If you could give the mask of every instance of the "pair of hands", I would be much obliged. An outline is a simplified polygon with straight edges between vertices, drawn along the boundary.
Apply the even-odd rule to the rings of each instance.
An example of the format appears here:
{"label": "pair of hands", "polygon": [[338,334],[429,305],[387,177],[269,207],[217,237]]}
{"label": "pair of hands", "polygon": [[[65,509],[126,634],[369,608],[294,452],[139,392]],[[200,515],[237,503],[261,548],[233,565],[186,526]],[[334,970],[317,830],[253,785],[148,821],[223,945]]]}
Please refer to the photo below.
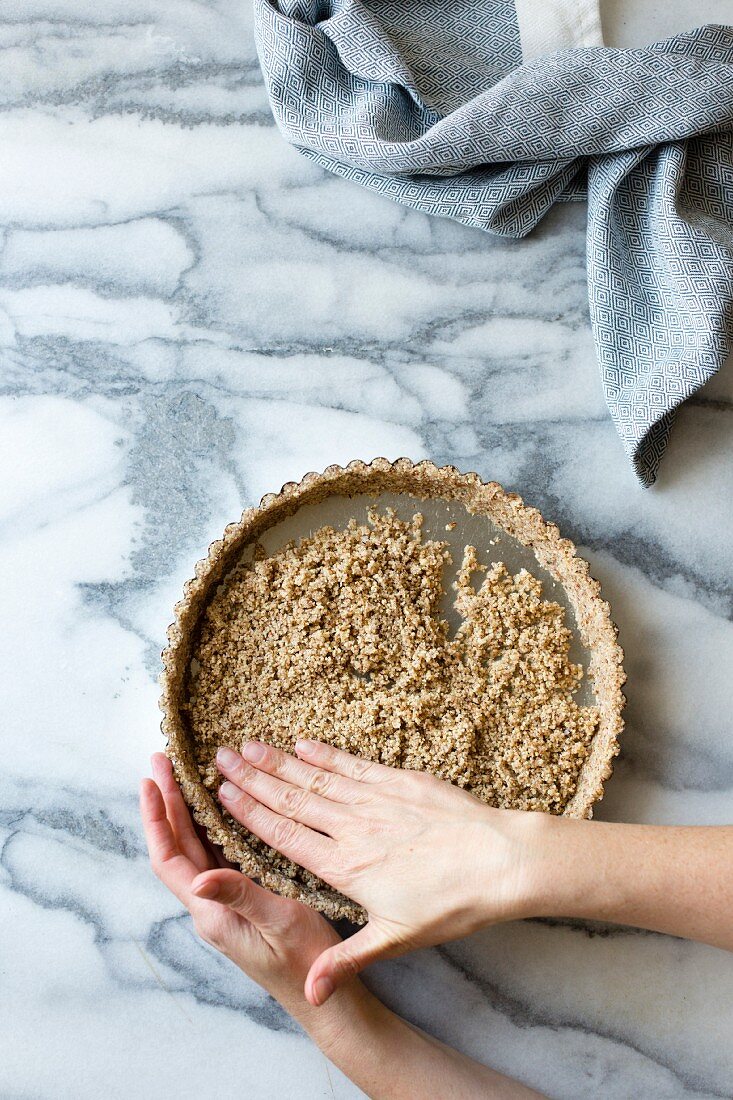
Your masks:
{"label": "pair of hands", "polygon": [[[343,947],[333,929],[320,915],[300,903],[271,894],[225,864],[192,823],[167,759],[159,753],[153,759],[154,780],[142,781],[141,808],[152,864],[159,877],[190,910],[199,933],[265,988],[299,1021],[325,1054],[367,1094],[378,1100],[403,1100],[426,1095],[451,1096],[461,1100],[492,1096],[499,1100],[540,1100],[538,1094],[442,1044],[396,1016],[352,976],[319,1008],[302,996],[306,974],[311,1001],[321,1004],[333,985],[321,985]],[[229,777],[221,798],[250,825],[342,888],[372,896],[378,909],[370,919],[380,932],[370,951],[390,952],[431,939],[444,924],[443,908],[453,912],[459,929],[466,927],[468,906],[444,905],[430,892],[434,879],[420,884],[418,873],[390,889],[389,877],[419,858],[424,872],[431,866],[430,842],[439,840],[430,815],[435,813],[451,836],[465,815],[462,843],[470,843],[472,799],[447,785],[374,767],[345,754],[325,755],[322,769],[268,750],[257,759],[262,768],[249,769],[241,757],[221,765]],[[366,962],[368,953],[354,954],[351,966],[333,971],[336,980]],[[410,903],[412,881],[422,890]],[[256,797],[244,788],[257,785]],[[321,825],[317,830],[300,817]],[[352,825],[345,825],[352,808]],[[297,782],[281,777],[285,771]],[[319,745],[310,756],[325,750]],[[269,802],[288,812],[281,814]]]}
{"label": "pair of hands", "polygon": [[169,762],[161,753],[152,758],[156,782],[145,780],[140,797],[153,870],[190,910],[198,932],[288,1007],[304,988],[309,1005],[321,1006],[336,990],[374,960],[465,935],[488,923],[529,915],[533,857],[546,816],[489,808],[468,793],[424,773],[397,770],[366,761],[319,743],[299,740],[295,757],[255,741],[245,746],[242,754],[221,749],[216,760],[225,780],[219,792],[222,805],[247,829],[363,906],[369,914],[368,925],[343,942],[322,917],[299,903],[275,896],[221,863],[214,850],[199,837],[175,782]]}
{"label": "pair of hands", "polygon": [[305,906],[267,892],[230,867],[196,831],[164,755],[153,757],[155,781],[144,780],[141,793],[143,817],[154,871],[190,910],[199,933],[278,999],[305,1028],[323,1050],[366,1094],[382,1100],[428,1095],[517,1100],[539,1095],[437,1042],[391,1013],[353,975],[371,960],[465,934],[481,925],[514,917],[562,914],[647,928],[733,950],[733,826],[684,827],[590,823],[542,814],[490,809],[458,789],[421,773],[393,771],[313,743],[300,743],[297,759],[257,743],[245,747],[243,756],[221,754],[220,767],[226,778],[219,796],[232,815],[265,840],[362,904],[370,914],[367,926],[343,944],[325,919]]}

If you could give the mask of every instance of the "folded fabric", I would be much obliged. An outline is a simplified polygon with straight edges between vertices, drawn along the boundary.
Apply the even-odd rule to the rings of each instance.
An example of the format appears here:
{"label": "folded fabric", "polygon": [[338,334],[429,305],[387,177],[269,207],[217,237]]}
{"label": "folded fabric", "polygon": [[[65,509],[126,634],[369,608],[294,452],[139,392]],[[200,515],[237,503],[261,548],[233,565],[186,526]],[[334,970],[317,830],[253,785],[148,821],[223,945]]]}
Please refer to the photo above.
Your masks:
{"label": "folded fabric", "polygon": [[275,119],[285,137],[319,165],[408,206],[508,237],[528,234],[556,201],[586,196],[588,201],[587,262],[590,313],[608,408],[640,482],[653,484],[676,408],[717,371],[733,345],[733,27],[708,26],[641,49],[604,49],[594,0],[254,0],[258,50]]}

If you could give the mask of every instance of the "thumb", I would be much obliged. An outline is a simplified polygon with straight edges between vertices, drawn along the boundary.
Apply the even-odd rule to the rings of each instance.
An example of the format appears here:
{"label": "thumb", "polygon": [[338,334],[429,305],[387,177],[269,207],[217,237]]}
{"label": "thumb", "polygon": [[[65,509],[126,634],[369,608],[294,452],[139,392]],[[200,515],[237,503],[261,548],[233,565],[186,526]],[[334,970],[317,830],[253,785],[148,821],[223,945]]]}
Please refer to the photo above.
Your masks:
{"label": "thumb", "polygon": [[208,900],[214,900],[226,906],[258,928],[264,928],[276,925],[283,915],[282,911],[289,903],[284,899],[280,898],[259,886],[239,871],[227,869],[214,869],[198,875],[192,885],[192,892],[196,897]]}
{"label": "thumb", "polygon": [[335,990],[370,964],[386,954],[392,943],[383,929],[373,922],[369,922],[366,926],[345,941],[341,941],[323,952],[312,964],[305,982],[305,995],[309,1003],[317,1007],[323,1004]]}

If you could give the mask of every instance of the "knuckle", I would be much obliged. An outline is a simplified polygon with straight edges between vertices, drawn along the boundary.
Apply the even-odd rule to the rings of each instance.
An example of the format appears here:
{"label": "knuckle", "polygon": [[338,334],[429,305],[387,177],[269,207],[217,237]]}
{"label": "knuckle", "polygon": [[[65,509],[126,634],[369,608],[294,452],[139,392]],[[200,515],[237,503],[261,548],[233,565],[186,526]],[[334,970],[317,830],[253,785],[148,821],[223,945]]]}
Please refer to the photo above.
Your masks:
{"label": "knuckle", "polygon": [[266,766],[267,770],[271,775],[278,776],[282,776],[285,762],[284,756],[280,751],[269,748],[265,750],[265,754],[260,762],[262,766]]}
{"label": "knuckle", "polygon": [[346,977],[354,977],[359,971],[359,962],[352,954],[344,952],[337,960],[337,969]]}
{"label": "knuckle", "polygon": [[229,814],[236,819],[247,818],[248,820],[252,819],[256,816],[258,808],[258,804],[255,799],[243,792],[234,800],[230,800]]}
{"label": "knuckle", "polygon": [[235,779],[239,785],[251,784],[257,780],[257,771],[244,761],[239,764],[235,770]]}
{"label": "knuckle", "polygon": [[310,756],[327,765],[334,765],[338,759],[336,750],[330,745],[324,742],[316,742],[317,748]]}
{"label": "knuckle", "polygon": [[240,915],[249,920],[253,909],[252,897],[248,891],[237,888],[225,902],[230,908]]}
{"label": "knuckle", "polygon": [[176,853],[168,848],[166,848],[158,851],[150,857],[150,861],[153,872],[161,881],[164,877],[166,866]]}
{"label": "knuckle", "polygon": [[373,765],[370,761],[359,758],[355,758],[352,767],[354,779],[362,780],[368,776],[373,769]]}
{"label": "knuckle", "polygon": [[310,779],[310,788],[312,792],[320,796],[326,795],[332,791],[334,786],[334,780],[331,774],[319,769],[314,773]]}
{"label": "knuckle", "polygon": [[280,818],[273,826],[273,837],[274,843],[277,848],[281,848],[288,847],[295,838],[296,834],[296,830],[292,821],[287,818]]}
{"label": "knuckle", "polygon": [[277,808],[279,812],[288,815],[297,815],[304,805],[306,796],[304,792],[294,787],[285,787],[279,794],[277,800]]}

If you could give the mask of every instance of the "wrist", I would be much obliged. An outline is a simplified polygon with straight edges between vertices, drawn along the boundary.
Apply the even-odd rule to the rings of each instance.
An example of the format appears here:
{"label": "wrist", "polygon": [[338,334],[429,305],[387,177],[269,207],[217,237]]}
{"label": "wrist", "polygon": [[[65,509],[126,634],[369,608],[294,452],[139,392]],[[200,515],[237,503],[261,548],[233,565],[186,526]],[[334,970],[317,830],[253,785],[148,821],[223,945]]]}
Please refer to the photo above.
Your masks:
{"label": "wrist", "polygon": [[473,923],[476,928],[489,924],[544,915],[543,910],[555,904],[558,885],[554,862],[563,843],[562,828],[557,826],[559,819],[542,813],[482,807],[482,815],[472,843],[477,874],[471,886],[470,906],[475,916]]}
{"label": "wrist", "polygon": [[583,876],[582,866],[584,861],[583,840],[583,827],[586,823],[571,819],[540,813],[530,813],[532,840],[527,867],[526,915],[532,917],[575,916],[576,902]]}
{"label": "wrist", "polygon": [[354,1043],[358,1043],[358,1049],[369,1051],[375,1035],[380,1030],[389,1011],[358,979],[353,979],[338,988],[322,1006],[314,1007],[308,1003],[301,989],[300,996],[283,998],[280,1003],[308,1034],[324,1054],[337,1064],[341,1063],[346,1056],[355,1057]]}
{"label": "wrist", "polygon": [[[587,861],[587,831],[590,823],[537,812],[506,810],[491,810],[485,824],[490,832],[484,836],[483,845],[488,857],[483,870],[479,904],[480,914],[479,924],[544,916],[575,916],[579,899],[591,884],[585,869]],[[501,852],[501,864],[497,866],[497,852]]]}
{"label": "wrist", "polygon": [[[359,982],[355,980],[346,986],[338,988],[326,1004],[299,1020],[324,1055],[358,1086],[368,1096],[380,1100],[428,1095],[429,1086],[439,1085],[447,1070],[453,1072],[452,1060],[462,1058],[410,1025],[385,1006]],[[472,1091],[469,1095],[489,1095],[484,1091]]]}
{"label": "wrist", "polygon": [[527,916],[546,917],[572,917],[586,919],[601,919],[617,905],[622,877],[623,851],[617,843],[617,826],[586,820],[559,817],[543,814],[528,815],[542,820],[536,823],[536,841],[531,866]]}

